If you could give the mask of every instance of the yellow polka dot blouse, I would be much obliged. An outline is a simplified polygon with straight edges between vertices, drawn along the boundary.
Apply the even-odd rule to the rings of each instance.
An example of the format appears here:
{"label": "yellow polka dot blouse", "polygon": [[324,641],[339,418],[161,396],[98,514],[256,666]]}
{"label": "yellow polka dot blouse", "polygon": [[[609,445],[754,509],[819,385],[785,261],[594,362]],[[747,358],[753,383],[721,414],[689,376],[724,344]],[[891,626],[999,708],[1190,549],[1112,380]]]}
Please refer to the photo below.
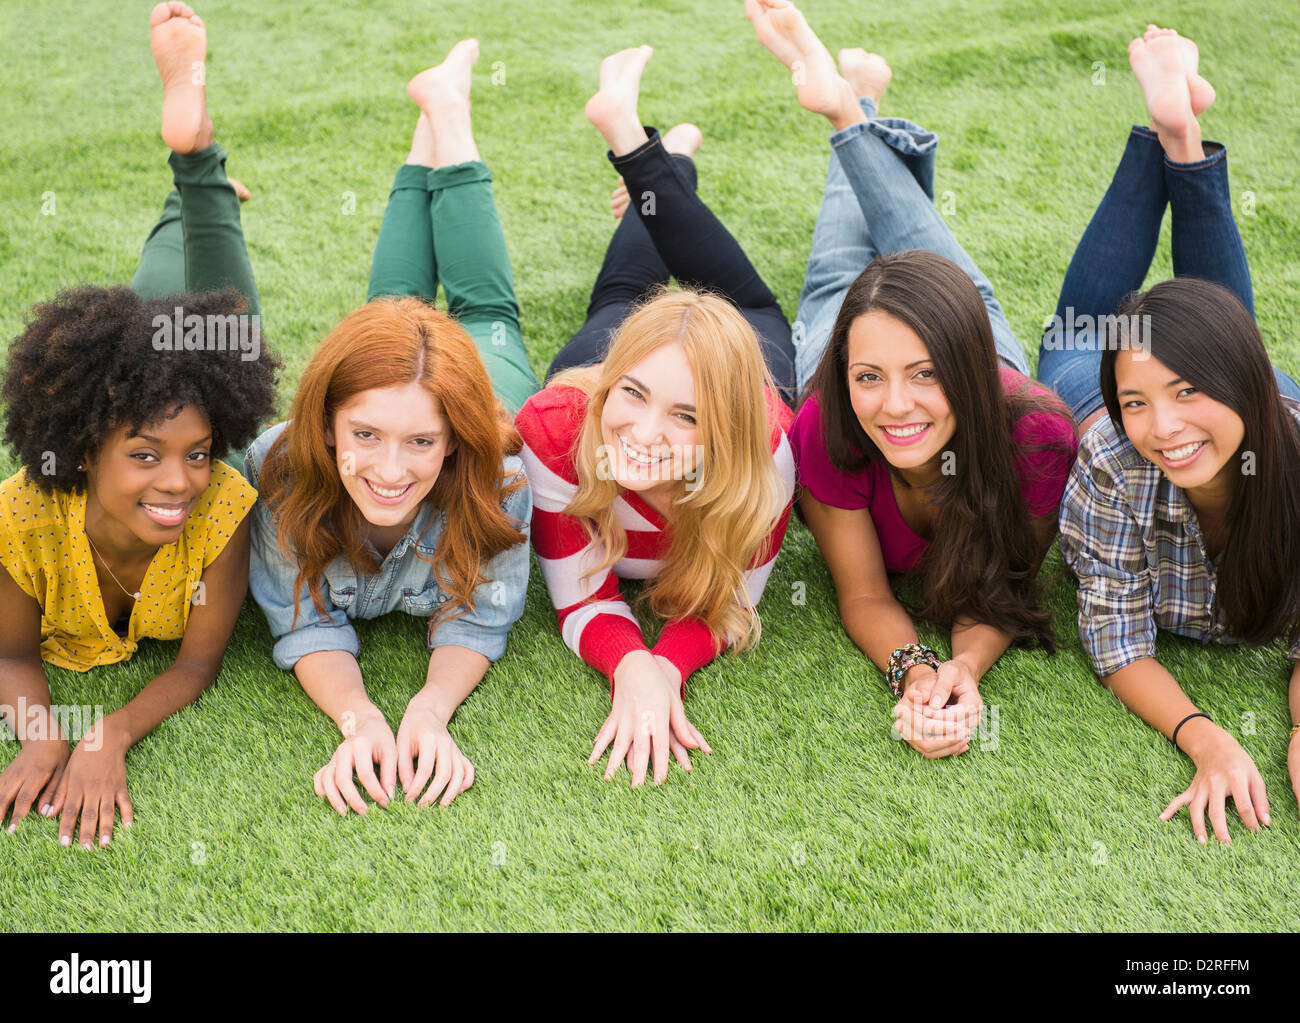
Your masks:
{"label": "yellow polka dot blouse", "polygon": [[219,556],[230,538],[257,501],[257,492],[236,469],[214,460],[209,484],[188,516],[180,539],[159,548],[147,571],[131,613],[126,637],[118,637],[107,617],[85,528],[86,494],[59,491],[48,495],[27,479],[24,469],[0,484],[0,562],[21,589],[41,604],[41,657],[46,662],[77,671],[130,659],[142,638],[182,639],[198,583],[205,568]]}

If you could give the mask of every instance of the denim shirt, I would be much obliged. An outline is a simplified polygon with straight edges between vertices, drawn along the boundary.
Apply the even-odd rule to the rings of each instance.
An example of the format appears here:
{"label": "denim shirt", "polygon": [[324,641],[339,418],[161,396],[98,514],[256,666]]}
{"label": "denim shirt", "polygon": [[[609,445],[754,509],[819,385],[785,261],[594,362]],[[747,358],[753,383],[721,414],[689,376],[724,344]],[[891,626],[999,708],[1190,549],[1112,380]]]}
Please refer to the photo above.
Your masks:
{"label": "denim shirt", "polygon": [[[276,539],[276,523],[264,498],[259,497],[251,515],[250,590],[266,617],[275,641],[273,659],[278,667],[290,671],[301,656],[319,651],[342,650],[358,655],[361,646],[351,621],[374,618],[398,610],[426,619],[451,597],[437,584],[431,559],[445,525],[445,513],[424,502],[411,526],[383,560],[377,575],[359,575],[341,554],[327,566],[320,586],[329,617],[321,618],[305,581],[297,604],[297,622],[294,626],[293,584],[299,570],[298,559],[284,556]],[[428,643],[429,649],[452,644],[470,648],[494,662],[504,654],[508,631],[523,612],[530,569],[529,544],[527,538],[488,561],[481,570],[482,580],[474,593],[475,611],[441,623]],[[244,475],[256,487],[258,471],[267,452],[288,422],[270,427],[247,448]],[[526,484],[508,497],[500,507],[521,524],[519,528],[527,537],[532,511],[531,489]],[[502,462],[507,478],[525,477],[522,460],[511,455]]]}

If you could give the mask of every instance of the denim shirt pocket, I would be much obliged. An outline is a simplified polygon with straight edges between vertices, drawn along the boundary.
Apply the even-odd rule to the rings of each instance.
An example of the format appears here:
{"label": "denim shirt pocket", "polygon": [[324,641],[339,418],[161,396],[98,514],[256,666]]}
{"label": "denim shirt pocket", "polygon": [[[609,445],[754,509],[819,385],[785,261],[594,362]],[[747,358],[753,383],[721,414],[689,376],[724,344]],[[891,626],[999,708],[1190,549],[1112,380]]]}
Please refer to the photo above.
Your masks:
{"label": "denim shirt pocket", "polygon": [[405,611],[409,614],[420,617],[431,617],[439,606],[447,602],[449,595],[443,591],[436,583],[431,580],[428,586],[423,589],[417,587],[407,586],[403,587],[401,593],[402,604]]}
{"label": "denim shirt pocket", "polygon": [[357,590],[357,580],[355,574],[346,563],[338,564],[342,559],[337,559],[326,568],[324,575],[329,587],[331,602],[338,608],[344,610],[350,609],[355,601]]}

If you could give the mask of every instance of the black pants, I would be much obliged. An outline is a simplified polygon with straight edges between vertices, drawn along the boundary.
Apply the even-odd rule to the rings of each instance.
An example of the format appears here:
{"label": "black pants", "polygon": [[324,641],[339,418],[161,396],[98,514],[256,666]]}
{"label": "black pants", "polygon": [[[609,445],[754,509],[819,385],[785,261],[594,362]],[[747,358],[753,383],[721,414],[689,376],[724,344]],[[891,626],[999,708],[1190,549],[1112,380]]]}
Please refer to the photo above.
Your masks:
{"label": "black pants", "polygon": [[[655,129],[647,126],[648,142],[624,157],[608,157],[625,181],[631,201],[614,234],[592,291],[585,324],[553,360],[547,376],[569,368],[602,362],[613,334],[634,305],[650,290],[675,278],[684,286],[712,291],[731,301],[755,330],[764,359],[787,405],[795,401],[794,349],[790,327],[776,299],[730,233],[695,194],[697,175],[691,158],[666,152]],[[653,202],[653,215],[641,215],[642,204]]]}

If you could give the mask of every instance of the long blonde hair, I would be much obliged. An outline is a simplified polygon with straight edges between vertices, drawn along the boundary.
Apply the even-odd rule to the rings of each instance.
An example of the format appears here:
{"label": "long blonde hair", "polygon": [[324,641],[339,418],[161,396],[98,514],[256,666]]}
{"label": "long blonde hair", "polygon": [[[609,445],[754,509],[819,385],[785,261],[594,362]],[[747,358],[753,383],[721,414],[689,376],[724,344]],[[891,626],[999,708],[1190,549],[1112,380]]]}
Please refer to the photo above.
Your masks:
{"label": "long blonde hair", "polygon": [[641,596],[657,615],[670,619],[699,618],[712,630],[716,653],[730,642],[739,651],[759,642],[761,622],[744,585],[744,573],[755,560],[768,561],[767,539],[785,505],[785,490],[773,458],[767,394],[776,392],[753,329],[728,300],[706,292],[685,289],[659,292],[630,314],[617,329],[604,363],[558,373],[550,383],[576,387],[588,395],[587,411],[574,451],[578,490],[565,512],[581,520],[592,541],[604,545],[604,558],[586,576],[606,570],[627,553],[627,536],[613,509],[621,487],[599,469],[602,444],[601,418],[608,395],[621,378],[664,344],[681,343],[694,375],[700,455],[691,488],[681,479],[673,499],[672,537],[662,571],[648,583]]}

